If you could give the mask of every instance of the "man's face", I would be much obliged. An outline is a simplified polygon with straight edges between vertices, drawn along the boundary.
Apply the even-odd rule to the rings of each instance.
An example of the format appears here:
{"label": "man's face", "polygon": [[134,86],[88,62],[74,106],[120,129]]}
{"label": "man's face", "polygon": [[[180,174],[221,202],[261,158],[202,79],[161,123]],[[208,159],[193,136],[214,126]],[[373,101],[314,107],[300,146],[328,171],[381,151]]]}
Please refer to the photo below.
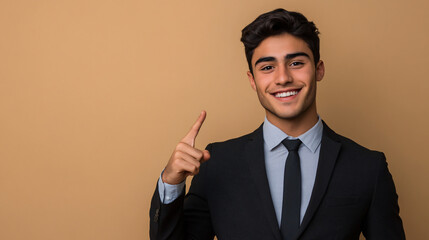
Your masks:
{"label": "man's face", "polygon": [[256,91],[261,104],[266,110],[267,119],[274,124],[282,120],[292,120],[297,119],[302,120],[309,117],[317,116],[315,101],[316,93],[316,81],[322,80],[324,73],[324,66],[321,60],[315,67],[313,55],[306,42],[292,35],[286,33],[279,35],[269,37],[262,41],[259,46],[255,49],[252,58],[253,76],[249,71],[247,74],[249,78],[252,88]]}

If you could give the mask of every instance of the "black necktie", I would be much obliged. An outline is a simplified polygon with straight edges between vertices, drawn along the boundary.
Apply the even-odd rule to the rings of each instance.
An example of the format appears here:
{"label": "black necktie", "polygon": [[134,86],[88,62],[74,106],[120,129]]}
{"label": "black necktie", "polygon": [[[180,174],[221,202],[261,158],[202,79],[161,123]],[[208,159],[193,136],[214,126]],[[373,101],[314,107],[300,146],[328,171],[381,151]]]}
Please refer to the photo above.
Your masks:
{"label": "black necktie", "polygon": [[283,202],[281,223],[281,227],[280,229],[284,240],[294,239],[293,238],[296,234],[300,225],[301,194],[301,178],[300,159],[298,154],[298,150],[301,143],[300,139],[292,140],[285,139],[281,143],[288,149],[289,153],[286,161],[284,175],[284,185]]}

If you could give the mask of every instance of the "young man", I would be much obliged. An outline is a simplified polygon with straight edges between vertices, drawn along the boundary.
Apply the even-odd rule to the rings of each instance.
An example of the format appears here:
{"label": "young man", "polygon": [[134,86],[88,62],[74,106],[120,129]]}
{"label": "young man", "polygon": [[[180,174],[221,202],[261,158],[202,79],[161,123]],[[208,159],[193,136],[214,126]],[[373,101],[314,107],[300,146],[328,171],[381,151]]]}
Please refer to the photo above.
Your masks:
{"label": "young man", "polygon": [[[190,131],[177,146],[159,180],[152,202],[150,213],[151,220],[150,233],[151,239],[212,239],[216,235],[218,239],[275,240],[308,239],[358,239],[361,232],[369,239],[406,239],[400,217],[396,191],[383,153],[369,150],[333,132],[318,116],[316,108],[316,92],[317,82],[322,80],[324,75],[324,65],[319,56],[319,38],[316,26],[299,13],[278,9],[260,16],[241,31],[249,68],[248,78],[266,112],[266,118],[262,126],[252,133],[226,142],[209,144],[205,151],[194,148],[194,141],[207,113],[202,113]],[[188,194],[184,194],[184,181],[188,175],[195,175]]]}

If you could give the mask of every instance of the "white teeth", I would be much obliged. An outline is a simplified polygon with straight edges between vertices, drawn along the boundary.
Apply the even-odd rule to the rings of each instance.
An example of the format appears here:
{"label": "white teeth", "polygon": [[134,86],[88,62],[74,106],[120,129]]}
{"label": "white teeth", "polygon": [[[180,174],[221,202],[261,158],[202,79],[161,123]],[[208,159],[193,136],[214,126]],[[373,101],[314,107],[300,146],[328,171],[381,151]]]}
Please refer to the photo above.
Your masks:
{"label": "white teeth", "polygon": [[275,94],[275,97],[287,97],[292,96],[298,94],[298,91],[290,91],[286,92],[283,92]]}

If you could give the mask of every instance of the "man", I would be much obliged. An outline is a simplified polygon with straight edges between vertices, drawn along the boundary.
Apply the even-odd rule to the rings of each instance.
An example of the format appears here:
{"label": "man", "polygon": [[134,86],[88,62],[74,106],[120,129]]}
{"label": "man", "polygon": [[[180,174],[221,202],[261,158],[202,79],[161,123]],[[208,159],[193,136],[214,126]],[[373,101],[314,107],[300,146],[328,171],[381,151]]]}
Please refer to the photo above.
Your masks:
{"label": "man", "polygon": [[[150,212],[151,222],[150,233],[151,239],[212,239],[216,235],[220,240],[239,239],[288,239],[358,239],[361,231],[367,239],[406,239],[399,213],[396,190],[383,153],[369,150],[332,131],[318,116],[316,108],[316,92],[317,82],[322,80],[324,75],[324,63],[320,60],[318,31],[315,25],[299,13],[278,9],[260,16],[241,31],[249,68],[248,78],[266,112],[266,117],[262,126],[252,133],[226,142],[209,144],[205,151],[194,148],[194,142],[207,113],[202,113],[190,131],[177,146],[160,178],[153,198]],[[184,181],[189,174],[195,176],[186,197],[184,191]]]}

